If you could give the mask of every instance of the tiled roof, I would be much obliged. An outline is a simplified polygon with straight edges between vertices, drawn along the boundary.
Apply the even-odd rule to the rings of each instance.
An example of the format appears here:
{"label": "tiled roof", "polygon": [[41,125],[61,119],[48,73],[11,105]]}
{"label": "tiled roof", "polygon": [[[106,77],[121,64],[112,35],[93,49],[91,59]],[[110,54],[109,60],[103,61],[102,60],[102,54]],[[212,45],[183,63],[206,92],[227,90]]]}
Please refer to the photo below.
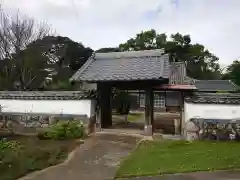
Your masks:
{"label": "tiled roof", "polygon": [[95,98],[95,92],[91,91],[0,91],[0,99],[9,99],[28,100],[71,100],[90,99]]}
{"label": "tiled roof", "polygon": [[191,78],[187,76],[186,77],[185,75],[183,84],[188,85],[195,85],[195,83],[196,79]]}
{"label": "tiled roof", "polygon": [[174,62],[170,63],[170,73],[169,84],[182,85],[193,85],[195,80],[195,79],[188,77],[186,71],[186,66],[184,62]]}
{"label": "tiled roof", "polygon": [[239,88],[234,83],[228,80],[199,80],[188,77],[186,73],[186,66],[184,62],[172,62],[170,65],[170,75],[169,84],[173,84],[177,85],[181,84],[182,85],[193,85],[199,90],[197,91],[208,92],[226,91],[231,92],[235,91]]}
{"label": "tiled roof", "polygon": [[183,62],[174,62],[170,63],[170,75],[169,84],[184,84],[184,79],[186,76],[186,70],[185,63]]}
{"label": "tiled roof", "polygon": [[240,104],[240,94],[222,93],[195,93],[194,96],[190,97],[187,97],[186,96],[185,101],[190,103],[207,104]]}
{"label": "tiled roof", "polygon": [[235,85],[232,81],[228,80],[196,80],[195,79],[194,84],[199,91],[211,92],[224,91],[232,92],[237,90],[238,89],[237,85]]}
{"label": "tiled roof", "polygon": [[163,50],[158,49],[156,50],[134,51],[132,52],[122,52],[100,53],[96,53],[84,64],[80,70],[76,72],[70,80],[77,81],[87,81],[91,82],[106,81],[124,81],[147,80],[167,79],[169,78],[169,57],[167,54],[163,54]]}
{"label": "tiled roof", "polygon": [[168,90],[166,89],[173,90],[196,90],[198,89],[194,86],[196,85],[184,84],[165,84],[155,87],[155,89],[163,89]]}

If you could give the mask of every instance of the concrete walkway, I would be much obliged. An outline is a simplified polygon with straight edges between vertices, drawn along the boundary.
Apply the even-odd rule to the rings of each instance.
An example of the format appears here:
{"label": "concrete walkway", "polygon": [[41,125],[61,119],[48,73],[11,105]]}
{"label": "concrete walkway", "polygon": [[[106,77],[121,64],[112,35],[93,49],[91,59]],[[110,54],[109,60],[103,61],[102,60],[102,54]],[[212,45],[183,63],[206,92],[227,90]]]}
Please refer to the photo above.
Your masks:
{"label": "concrete walkway", "polygon": [[200,172],[190,173],[175,175],[169,175],[150,177],[146,177],[130,178],[120,179],[123,180],[240,180],[240,171],[220,171],[216,172]]}
{"label": "concrete walkway", "polygon": [[38,172],[29,175],[25,177],[19,180],[104,180],[113,179],[121,161],[123,157],[125,157],[133,150],[134,150],[140,138],[129,136],[122,136],[107,134],[100,134],[92,137],[88,140],[76,150],[73,156],[70,160],[63,164]]}

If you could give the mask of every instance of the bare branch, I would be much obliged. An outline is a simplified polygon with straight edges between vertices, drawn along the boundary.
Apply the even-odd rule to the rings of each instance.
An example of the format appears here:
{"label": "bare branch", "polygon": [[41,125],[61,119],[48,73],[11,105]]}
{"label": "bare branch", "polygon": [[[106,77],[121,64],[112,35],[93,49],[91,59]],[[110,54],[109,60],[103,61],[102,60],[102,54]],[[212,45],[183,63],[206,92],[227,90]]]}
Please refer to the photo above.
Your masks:
{"label": "bare branch", "polygon": [[[38,22],[34,19],[22,14],[18,11],[17,13],[11,15],[6,13],[0,5],[0,59],[11,60],[15,61],[14,66],[6,68],[8,72],[14,73],[18,73],[17,77],[19,82],[22,89],[24,89],[32,83],[35,79],[35,76],[31,69],[25,65],[25,60],[22,53],[27,47],[29,45],[33,42],[40,40],[49,35],[50,35],[50,27],[44,22]],[[10,73],[5,73],[8,74]]]}

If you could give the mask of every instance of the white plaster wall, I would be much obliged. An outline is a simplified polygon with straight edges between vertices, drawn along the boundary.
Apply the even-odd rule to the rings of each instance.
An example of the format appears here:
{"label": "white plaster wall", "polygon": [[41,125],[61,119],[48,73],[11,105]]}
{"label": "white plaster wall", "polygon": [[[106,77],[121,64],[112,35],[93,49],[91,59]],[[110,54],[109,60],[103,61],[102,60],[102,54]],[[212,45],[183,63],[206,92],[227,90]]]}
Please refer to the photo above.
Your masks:
{"label": "white plaster wall", "polygon": [[0,99],[0,104],[2,108],[2,112],[9,113],[32,113],[51,114],[55,114],[74,115],[87,115],[88,118],[92,116],[94,112],[95,101],[89,100],[4,100]]}
{"label": "white plaster wall", "polygon": [[240,106],[238,105],[232,105],[212,104],[198,104],[186,103],[185,101],[184,106],[184,111],[182,125],[182,132],[185,138],[188,139],[196,136],[196,134],[192,132],[186,132],[190,129],[196,129],[195,124],[194,126],[191,122],[190,124],[189,121],[191,118],[196,118],[196,117],[200,118],[209,119],[220,119],[218,120],[225,119],[240,119]]}
{"label": "white plaster wall", "polygon": [[212,104],[196,104],[186,103],[186,101],[184,105],[185,121],[189,121],[189,119],[196,117],[204,118],[225,119],[240,119],[240,106],[238,105],[230,105]]}

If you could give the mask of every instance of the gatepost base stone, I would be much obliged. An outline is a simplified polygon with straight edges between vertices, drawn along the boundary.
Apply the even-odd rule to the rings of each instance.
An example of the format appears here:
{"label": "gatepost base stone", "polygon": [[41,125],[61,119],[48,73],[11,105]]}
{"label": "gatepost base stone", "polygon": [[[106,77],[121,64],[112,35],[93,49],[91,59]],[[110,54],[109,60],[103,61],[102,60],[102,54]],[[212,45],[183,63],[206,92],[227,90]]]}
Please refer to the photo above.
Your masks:
{"label": "gatepost base stone", "polygon": [[152,136],[153,132],[152,131],[152,125],[145,125],[144,128],[144,132],[145,136]]}
{"label": "gatepost base stone", "polygon": [[95,132],[100,132],[101,130],[101,124],[100,123],[96,123],[95,126]]}

